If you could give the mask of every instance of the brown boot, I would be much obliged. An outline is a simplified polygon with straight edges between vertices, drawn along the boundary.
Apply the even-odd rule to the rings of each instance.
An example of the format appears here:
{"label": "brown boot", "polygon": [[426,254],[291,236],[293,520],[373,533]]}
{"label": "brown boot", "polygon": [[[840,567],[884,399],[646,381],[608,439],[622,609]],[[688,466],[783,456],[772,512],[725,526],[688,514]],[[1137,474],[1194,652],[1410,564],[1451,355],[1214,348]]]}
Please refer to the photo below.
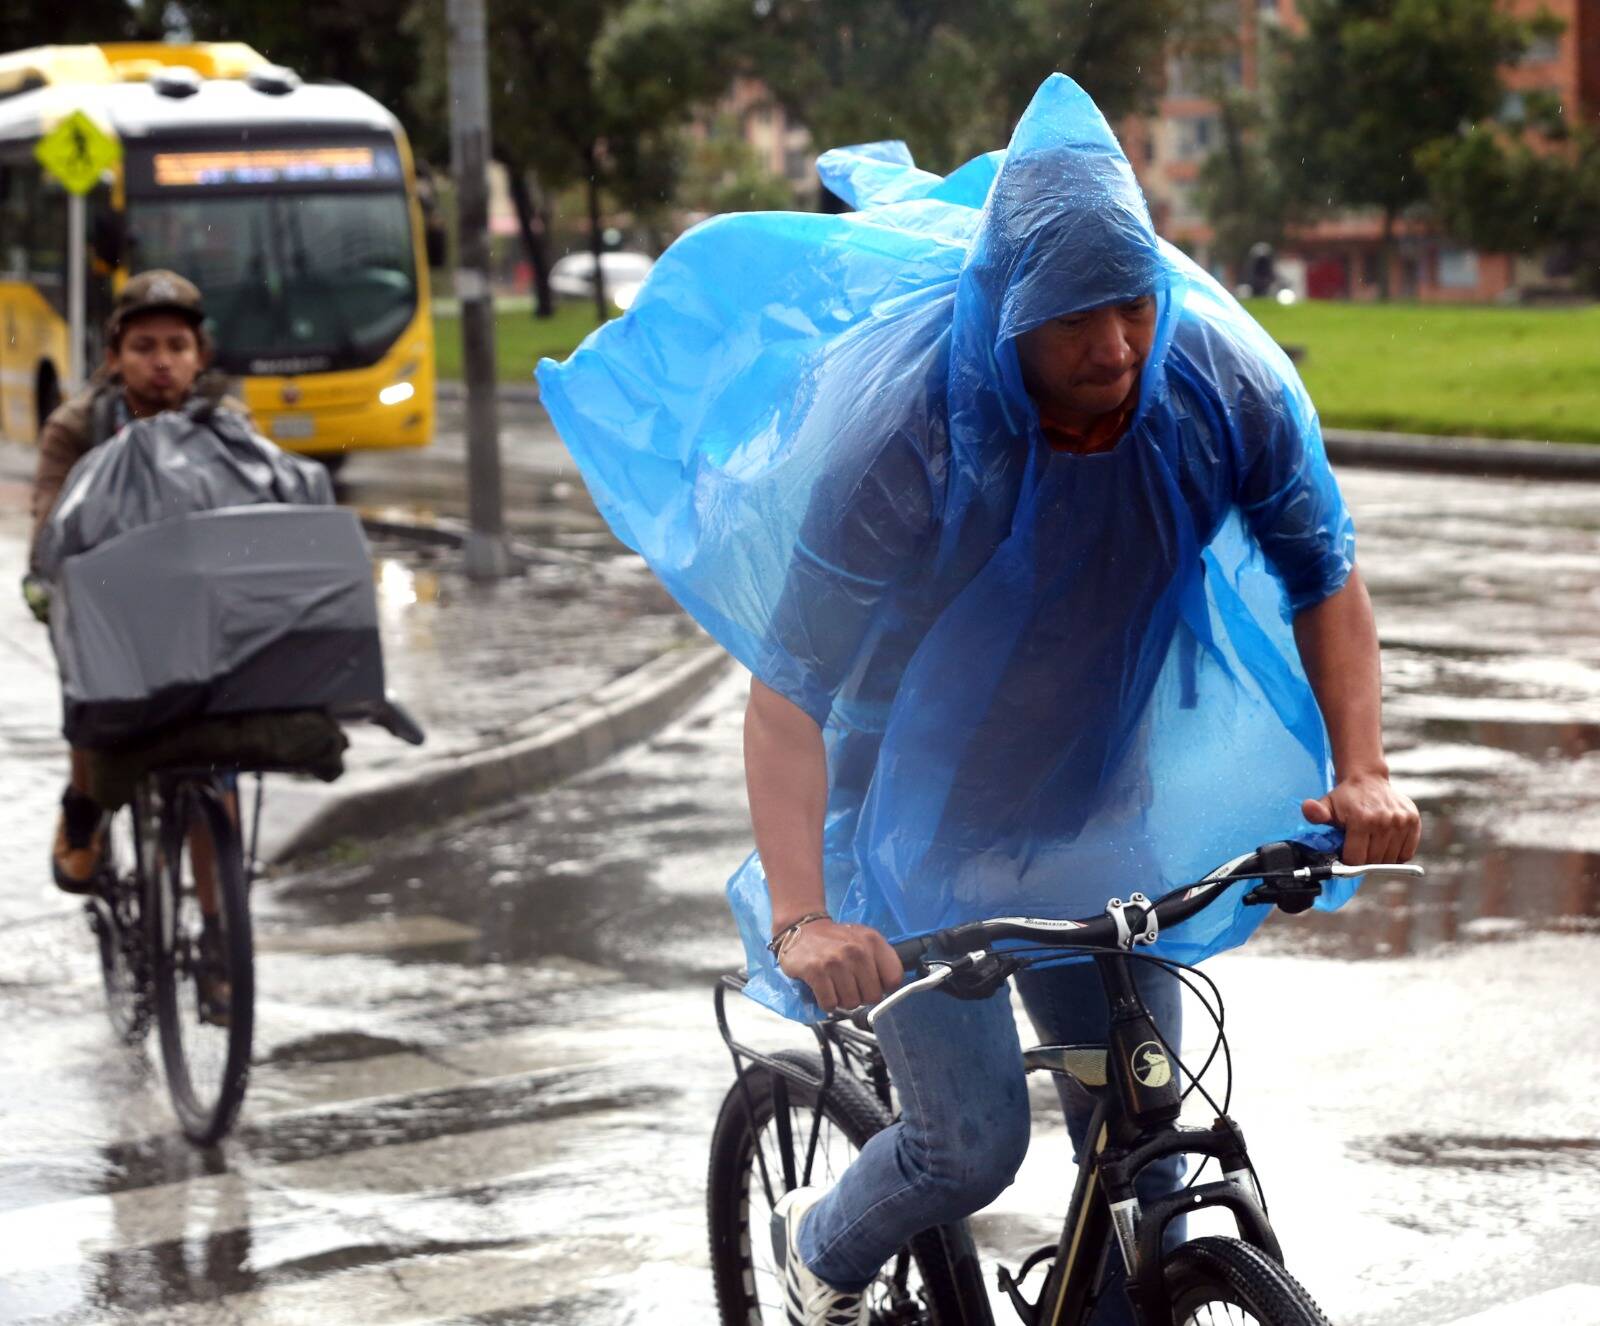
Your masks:
{"label": "brown boot", "polygon": [[105,858],[107,816],[93,800],[69,786],[63,796],[52,855],[52,871],[55,883],[64,892],[80,895],[92,892],[95,877]]}

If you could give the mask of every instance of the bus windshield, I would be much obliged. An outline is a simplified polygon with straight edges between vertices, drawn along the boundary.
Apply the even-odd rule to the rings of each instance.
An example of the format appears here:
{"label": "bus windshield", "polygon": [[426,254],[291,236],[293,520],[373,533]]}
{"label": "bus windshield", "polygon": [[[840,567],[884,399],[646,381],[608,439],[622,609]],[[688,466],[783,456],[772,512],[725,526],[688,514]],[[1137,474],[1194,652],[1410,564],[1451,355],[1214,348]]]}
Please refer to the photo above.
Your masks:
{"label": "bus windshield", "polygon": [[133,269],[172,268],[193,280],[202,290],[216,343],[216,363],[226,372],[241,374],[323,372],[373,363],[389,348],[416,312],[418,294],[409,209],[403,192],[300,191],[130,197],[126,213]]}

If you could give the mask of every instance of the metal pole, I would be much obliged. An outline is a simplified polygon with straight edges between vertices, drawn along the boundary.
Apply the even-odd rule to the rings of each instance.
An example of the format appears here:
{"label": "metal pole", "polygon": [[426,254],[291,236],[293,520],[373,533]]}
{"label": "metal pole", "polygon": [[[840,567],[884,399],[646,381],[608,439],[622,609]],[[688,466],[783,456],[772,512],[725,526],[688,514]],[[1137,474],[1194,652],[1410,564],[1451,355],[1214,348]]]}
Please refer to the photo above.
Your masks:
{"label": "metal pole", "polygon": [[508,575],[516,568],[505,540],[496,396],[493,306],[489,275],[488,180],[490,137],[484,0],[448,0],[452,159],[458,220],[456,290],[459,301],[467,407],[469,534],[465,549],[467,574],[473,579],[488,580]]}
{"label": "metal pole", "polygon": [[70,193],[68,199],[68,312],[69,329],[68,380],[67,395],[80,390],[85,380],[86,298],[86,200],[84,194]]}

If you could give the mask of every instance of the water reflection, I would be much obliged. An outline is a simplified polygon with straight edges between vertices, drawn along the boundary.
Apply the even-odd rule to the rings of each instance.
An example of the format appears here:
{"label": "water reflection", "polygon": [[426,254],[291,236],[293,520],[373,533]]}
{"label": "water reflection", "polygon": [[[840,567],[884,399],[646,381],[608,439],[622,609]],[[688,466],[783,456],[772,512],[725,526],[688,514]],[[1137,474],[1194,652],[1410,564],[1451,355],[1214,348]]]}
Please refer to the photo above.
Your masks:
{"label": "water reflection", "polygon": [[1528,722],[1499,718],[1424,720],[1411,735],[1417,741],[1395,759],[1397,780],[1415,795],[1425,820],[1419,858],[1429,871],[1422,879],[1372,881],[1339,913],[1273,918],[1260,937],[1263,945],[1351,958],[1398,956],[1424,952],[1446,944],[1488,942],[1535,931],[1600,931],[1600,849],[1600,807],[1592,758],[1600,748],[1600,724],[1578,721]]}

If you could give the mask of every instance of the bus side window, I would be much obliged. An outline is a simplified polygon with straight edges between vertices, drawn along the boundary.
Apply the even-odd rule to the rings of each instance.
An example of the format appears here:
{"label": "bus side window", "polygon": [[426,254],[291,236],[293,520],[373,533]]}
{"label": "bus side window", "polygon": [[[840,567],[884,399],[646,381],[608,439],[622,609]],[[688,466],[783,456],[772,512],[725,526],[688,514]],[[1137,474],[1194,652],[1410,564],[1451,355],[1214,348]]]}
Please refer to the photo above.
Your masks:
{"label": "bus side window", "polygon": [[19,185],[19,168],[9,163],[0,163],[0,279],[15,281],[27,279],[27,219],[24,202]]}
{"label": "bus side window", "polygon": [[18,173],[31,195],[28,208],[27,261],[29,278],[40,292],[62,316],[66,315],[66,293],[67,196],[65,190],[56,179],[35,166]]}

